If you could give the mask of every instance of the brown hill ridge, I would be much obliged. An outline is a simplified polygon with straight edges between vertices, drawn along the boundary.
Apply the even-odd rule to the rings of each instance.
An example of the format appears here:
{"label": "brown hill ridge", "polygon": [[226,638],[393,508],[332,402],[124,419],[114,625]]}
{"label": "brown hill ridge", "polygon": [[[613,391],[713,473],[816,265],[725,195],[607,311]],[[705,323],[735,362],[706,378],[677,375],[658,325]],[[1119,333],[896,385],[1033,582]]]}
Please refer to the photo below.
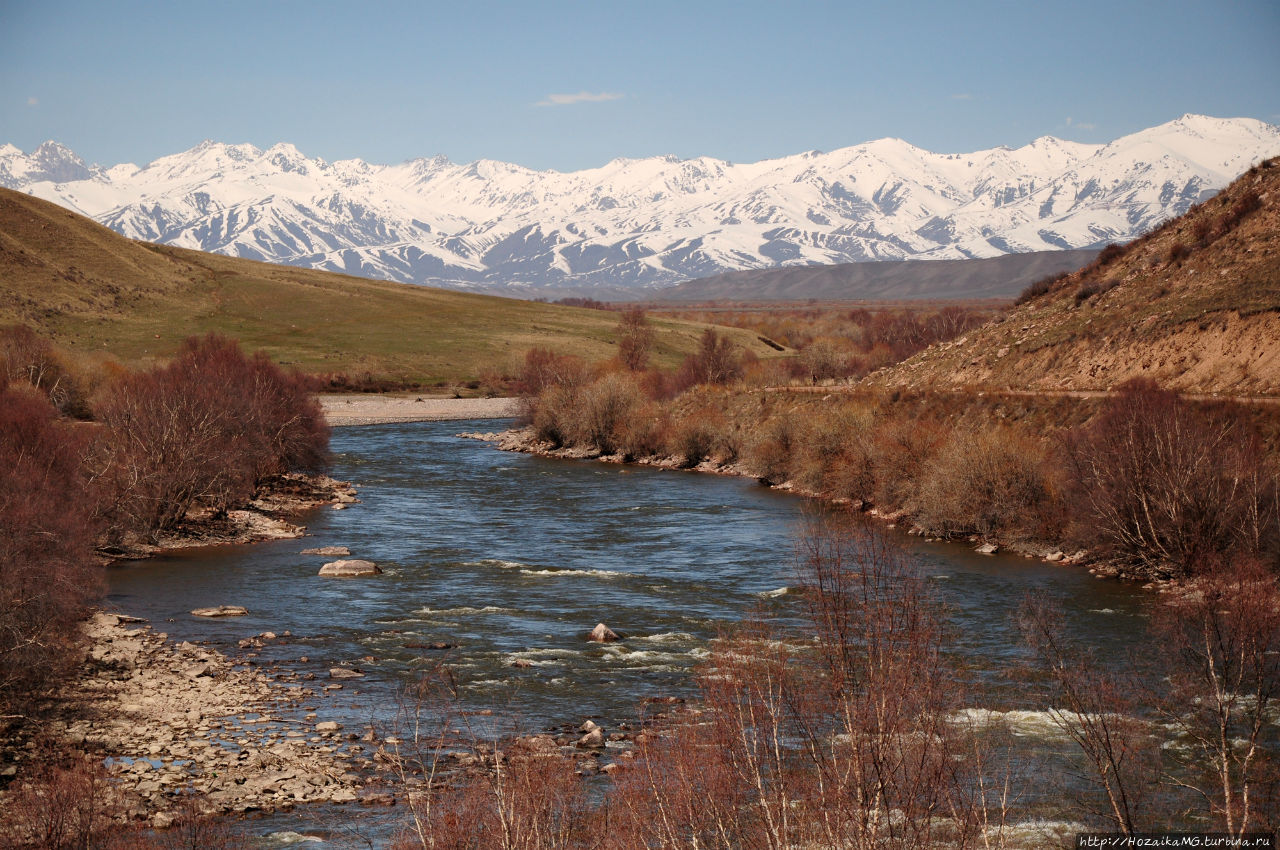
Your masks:
{"label": "brown hill ridge", "polygon": [[1147,377],[1184,392],[1244,396],[1280,395],[1280,157],[1256,165],[1217,195],[1128,245],[1109,248],[1081,271],[1028,288],[1011,314],[957,340],[934,346],[907,361],[869,376],[865,382],[874,386],[923,389],[979,388],[1039,391],[1104,391],[1132,378]]}

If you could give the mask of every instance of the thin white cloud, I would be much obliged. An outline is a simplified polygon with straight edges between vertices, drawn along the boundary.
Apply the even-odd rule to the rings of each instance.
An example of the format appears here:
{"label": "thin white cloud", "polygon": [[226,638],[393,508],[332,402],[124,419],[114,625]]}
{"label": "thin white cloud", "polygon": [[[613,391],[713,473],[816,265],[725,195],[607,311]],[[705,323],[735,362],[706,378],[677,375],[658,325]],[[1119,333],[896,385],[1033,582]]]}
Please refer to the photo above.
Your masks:
{"label": "thin white cloud", "polygon": [[1065,122],[1067,127],[1079,129],[1088,131],[1097,129],[1097,124],[1086,122],[1074,122],[1072,117],[1068,116]]}
{"label": "thin white cloud", "polygon": [[951,99],[955,100],[966,101],[974,99],[974,96],[970,93],[960,93],[956,94],[952,94]]}
{"label": "thin white cloud", "polygon": [[620,93],[602,92],[597,93],[582,91],[574,94],[550,94],[544,100],[537,102],[535,106],[560,106],[588,102],[601,102],[621,99],[624,95]]}

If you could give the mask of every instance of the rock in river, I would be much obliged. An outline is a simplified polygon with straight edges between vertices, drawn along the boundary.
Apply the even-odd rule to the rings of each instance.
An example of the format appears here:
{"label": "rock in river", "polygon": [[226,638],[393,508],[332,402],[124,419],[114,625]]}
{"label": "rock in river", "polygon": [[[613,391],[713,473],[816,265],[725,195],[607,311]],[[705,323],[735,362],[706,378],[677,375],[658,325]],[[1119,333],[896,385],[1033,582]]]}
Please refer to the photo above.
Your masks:
{"label": "rock in river", "polygon": [[241,606],[222,605],[222,606],[199,608],[190,612],[194,616],[211,618],[216,617],[244,616],[248,614],[247,609]]}
{"label": "rock in river", "polygon": [[610,642],[620,640],[619,635],[602,622],[592,630],[587,639],[595,642]]}
{"label": "rock in river", "polygon": [[349,577],[373,575],[382,573],[380,568],[371,561],[355,559],[343,559],[324,564],[319,572],[319,576]]}
{"label": "rock in river", "polygon": [[363,672],[349,668],[336,667],[330,669],[329,674],[330,678],[339,679],[360,678],[365,675]]}
{"label": "rock in river", "polygon": [[347,546],[324,546],[326,547],[312,548],[302,550],[300,554],[305,555],[314,555],[336,557],[344,557],[352,554]]}

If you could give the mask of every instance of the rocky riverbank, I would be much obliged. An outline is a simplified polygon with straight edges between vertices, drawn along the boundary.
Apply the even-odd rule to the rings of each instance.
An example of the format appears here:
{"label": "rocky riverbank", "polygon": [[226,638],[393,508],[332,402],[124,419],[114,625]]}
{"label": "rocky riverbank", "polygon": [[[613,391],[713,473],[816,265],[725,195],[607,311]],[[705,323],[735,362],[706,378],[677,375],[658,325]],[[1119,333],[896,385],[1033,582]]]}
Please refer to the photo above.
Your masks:
{"label": "rocky riverbank", "polygon": [[210,508],[193,509],[173,530],[162,535],[155,542],[135,541],[99,549],[100,555],[110,560],[132,560],[150,557],[165,550],[217,545],[240,544],[269,540],[303,537],[307,528],[293,521],[307,511],[323,507],[340,510],[358,501],[356,489],[349,483],[336,480],[326,475],[288,473],[272,478],[263,486],[255,499],[240,508],[218,515]]}
{"label": "rocky riverbank", "polygon": [[[297,680],[297,675],[256,668],[202,645],[169,642],[166,635],[135,619],[99,611],[84,624],[87,653],[78,673],[40,708],[40,723],[20,724],[0,740],[0,775],[14,777],[17,785],[43,755],[42,747],[54,747],[61,757],[84,755],[104,761],[124,802],[122,815],[162,828],[172,822],[186,799],[194,799],[205,813],[237,813],[286,809],[305,803],[391,803],[392,796],[376,789],[376,780],[359,772],[372,762],[363,755],[374,737],[342,729],[337,722],[322,720],[316,710],[326,691]],[[288,637],[266,633],[245,641],[246,649]]]}

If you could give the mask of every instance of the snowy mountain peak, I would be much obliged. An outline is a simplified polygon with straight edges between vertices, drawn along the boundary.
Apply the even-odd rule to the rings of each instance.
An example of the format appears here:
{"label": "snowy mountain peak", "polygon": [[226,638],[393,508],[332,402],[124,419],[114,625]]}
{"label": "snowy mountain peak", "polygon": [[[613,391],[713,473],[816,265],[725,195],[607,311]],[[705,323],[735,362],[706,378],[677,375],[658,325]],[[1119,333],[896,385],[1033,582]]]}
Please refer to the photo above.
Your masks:
{"label": "snowy mountain peak", "polygon": [[93,173],[80,158],[68,148],[55,141],[50,140],[42,143],[28,156],[24,157],[21,151],[11,145],[5,145],[0,151],[0,185],[5,178],[6,164],[15,176],[29,181],[69,182],[90,179]]}
{"label": "snowy mountain peak", "polygon": [[253,258],[404,281],[464,287],[656,287],[736,269],[888,259],[954,259],[1063,248],[1081,248],[1128,240],[1195,203],[1262,158],[1280,154],[1280,128],[1252,119],[1222,119],[1190,114],[1099,146],[1043,136],[1028,143],[966,153],[934,153],[890,137],[840,149],[738,164],[710,157],[622,158],[579,172],[538,171],[490,159],[457,165],[443,155],[384,166],[353,159],[327,163],[283,142],[266,149],[209,140],[146,165],[88,166],[66,147],[49,141],[28,155],[12,145],[0,145],[0,183],[72,207],[130,237]]}

